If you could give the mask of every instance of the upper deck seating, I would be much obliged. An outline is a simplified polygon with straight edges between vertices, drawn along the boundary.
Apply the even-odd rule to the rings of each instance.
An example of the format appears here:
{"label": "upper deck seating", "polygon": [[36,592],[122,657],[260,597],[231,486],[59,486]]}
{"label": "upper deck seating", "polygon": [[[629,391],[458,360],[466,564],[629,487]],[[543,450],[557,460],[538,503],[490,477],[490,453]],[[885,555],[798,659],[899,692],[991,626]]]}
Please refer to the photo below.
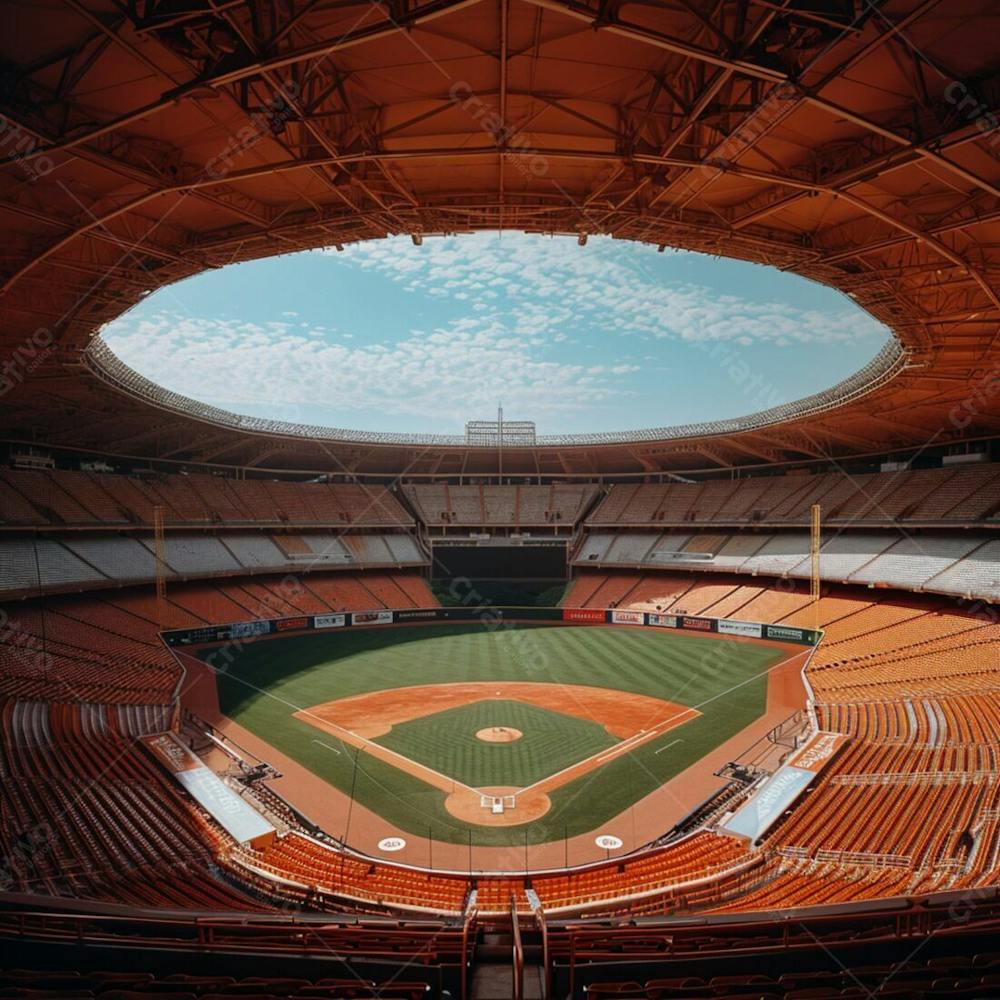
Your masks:
{"label": "upper deck seating", "polygon": [[1,469],[0,474],[1,525],[41,525],[75,527],[101,525],[152,525],[156,507],[161,508],[167,526],[278,524],[385,527],[413,527],[414,521],[391,491],[379,485],[232,478],[202,474],[153,474],[133,475],[55,470]]}
{"label": "upper deck seating", "polygon": [[674,525],[701,524],[808,524],[812,503],[821,504],[825,522],[852,525],[882,525],[903,521],[954,523],[996,520],[1000,506],[1000,466],[996,463],[978,463],[967,466],[946,466],[942,468],[854,474],[838,472],[804,475],[794,473],[743,478],[707,480],[699,483],[615,484],[586,521],[593,526],[651,524]]}

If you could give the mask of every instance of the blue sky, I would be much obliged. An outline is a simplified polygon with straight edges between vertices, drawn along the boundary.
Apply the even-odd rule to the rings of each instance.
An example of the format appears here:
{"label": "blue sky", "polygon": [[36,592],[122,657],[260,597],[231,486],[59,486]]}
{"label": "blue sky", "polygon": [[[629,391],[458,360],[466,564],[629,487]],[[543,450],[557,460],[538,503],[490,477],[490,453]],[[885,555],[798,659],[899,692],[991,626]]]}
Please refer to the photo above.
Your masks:
{"label": "blue sky", "polygon": [[734,417],[773,406],[829,386],[859,368],[875,354],[888,337],[887,330],[838,292],[768,267],[593,237],[581,248],[574,238],[483,233],[449,238],[426,238],[419,248],[406,237],[234,265],[160,289],[103,330],[107,341],[126,363],[169,389],[236,412],[334,427],[427,433],[460,433],[466,419],[489,419],[502,400],[507,418],[535,420],[541,434],[631,429]]}

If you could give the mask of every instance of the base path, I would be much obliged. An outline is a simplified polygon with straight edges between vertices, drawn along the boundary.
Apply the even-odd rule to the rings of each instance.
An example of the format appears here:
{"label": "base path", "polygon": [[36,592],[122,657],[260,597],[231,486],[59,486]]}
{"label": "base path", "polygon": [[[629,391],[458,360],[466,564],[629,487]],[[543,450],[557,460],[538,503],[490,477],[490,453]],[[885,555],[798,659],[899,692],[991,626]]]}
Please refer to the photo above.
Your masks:
{"label": "base path", "polygon": [[656,697],[592,686],[550,683],[488,681],[435,684],[393,688],[335,700],[296,712],[295,717],[312,725],[331,724],[366,739],[375,739],[388,733],[394,725],[429,716],[450,709],[485,700],[520,701],[541,708],[601,724],[609,734],[620,739],[627,739],[664,720],[693,710]]}
{"label": "base path", "polygon": [[[450,813],[467,822],[488,826],[509,826],[532,822],[546,813],[551,806],[548,793],[700,715],[699,711],[655,697],[582,685],[492,681],[413,686],[379,691],[337,700],[294,713],[294,717],[370,754],[448,794],[445,805]],[[481,794],[489,789],[476,789],[372,741],[390,731],[393,725],[483,700],[515,700],[601,724],[609,734],[619,737],[620,742],[524,788],[510,787],[502,793],[516,795],[515,808],[497,814],[482,805]],[[491,742],[509,742],[522,734],[507,727],[491,727],[478,731],[477,738]]]}
{"label": "base path", "polygon": [[[172,650],[187,672],[180,692],[183,704],[259,760],[271,762],[284,776],[268,782],[328,832],[343,837],[355,848],[378,858],[378,840],[387,837],[403,837],[408,846],[392,859],[409,864],[460,871],[516,871],[548,869],[603,860],[606,852],[596,849],[593,838],[598,832],[618,835],[626,842],[620,854],[650,842],[687,815],[693,806],[725,784],[713,772],[761,739],[793,710],[805,708],[807,695],[800,673],[810,651],[798,645],[767,642],[785,653],[785,659],[769,668],[766,713],[684,771],[619,814],[587,832],[540,844],[496,846],[476,845],[473,854],[467,844],[428,839],[396,825],[325,780],[220,712],[214,671],[194,655],[196,650]],[[717,640],[718,636],[691,632],[690,637],[697,640]],[[727,636],[728,642],[754,644],[757,640]],[[208,650],[223,644],[217,643],[199,647]],[[609,628],[613,626],[595,625],[586,628]],[[227,762],[220,759],[219,771]]]}

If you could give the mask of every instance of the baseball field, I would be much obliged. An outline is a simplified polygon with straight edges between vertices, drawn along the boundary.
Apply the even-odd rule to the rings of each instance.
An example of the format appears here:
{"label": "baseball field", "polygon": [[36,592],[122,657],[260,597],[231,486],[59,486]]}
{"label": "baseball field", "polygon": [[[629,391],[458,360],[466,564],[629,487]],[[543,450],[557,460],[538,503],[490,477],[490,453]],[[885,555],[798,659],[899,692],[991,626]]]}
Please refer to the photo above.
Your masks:
{"label": "baseball field", "polygon": [[217,681],[222,713],[403,831],[445,842],[487,845],[535,844],[592,831],[693,764],[765,713],[768,671],[788,654],[770,645],[663,631],[557,625],[491,629],[475,624],[337,630],[248,644]]}

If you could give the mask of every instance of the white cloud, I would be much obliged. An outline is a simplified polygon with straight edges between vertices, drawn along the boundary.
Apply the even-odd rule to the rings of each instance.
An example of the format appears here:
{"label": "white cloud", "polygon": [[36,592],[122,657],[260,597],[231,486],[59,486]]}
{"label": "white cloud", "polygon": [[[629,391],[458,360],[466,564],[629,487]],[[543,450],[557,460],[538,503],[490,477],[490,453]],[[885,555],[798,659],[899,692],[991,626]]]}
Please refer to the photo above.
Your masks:
{"label": "white cloud", "polygon": [[491,413],[500,399],[512,410],[540,416],[571,413],[628,393],[621,377],[636,370],[634,366],[592,367],[537,358],[528,337],[512,335],[496,317],[464,318],[426,333],[415,332],[396,343],[359,346],[343,343],[351,335],[333,334],[320,340],[289,333],[281,323],[258,324],[211,318],[194,319],[163,312],[131,324],[127,316],[108,325],[103,333],[124,362],[149,374],[168,389],[238,411],[279,415],[285,419],[301,419],[305,411],[325,410],[336,423],[354,411],[375,409],[398,420],[421,418],[430,426],[448,423],[455,427],[473,413]]}
{"label": "white cloud", "polygon": [[404,238],[351,245],[338,259],[356,267],[377,272],[411,290],[441,298],[482,300],[485,294],[505,296],[510,325],[519,333],[566,334],[584,313],[590,325],[609,334],[685,341],[734,340],[745,346],[766,341],[779,347],[808,342],[847,343],[885,335],[884,327],[846,300],[841,308],[824,311],[802,309],[782,302],[750,300],[691,283],[667,283],[648,266],[649,248],[606,238],[593,239],[584,250],[571,239],[542,239],[521,234],[480,234],[425,240],[419,248]]}
{"label": "white cloud", "polygon": [[[500,399],[510,413],[525,414],[550,424],[612,411],[623,403],[660,403],[642,383],[642,371],[664,371],[663,340],[700,346],[723,341],[747,349],[763,344],[775,350],[806,343],[847,344],[885,334],[875,321],[846,301],[842,308],[804,309],[786,303],[746,298],[688,282],[665,282],[660,260],[648,248],[602,238],[581,249],[572,238],[549,239],[504,233],[427,240],[416,248],[407,237],[350,246],[328,266],[354,268],[394,283],[399,292],[409,292],[396,327],[376,334],[313,321],[308,304],[281,312],[276,319],[237,319],[223,314],[192,318],[156,308],[152,301],[108,325],[104,336],[124,361],[169,389],[237,411],[342,426],[362,426],[373,412],[389,424],[422,430],[457,429],[470,415],[491,413]],[[632,425],[660,423],[663,414],[656,412]]]}

